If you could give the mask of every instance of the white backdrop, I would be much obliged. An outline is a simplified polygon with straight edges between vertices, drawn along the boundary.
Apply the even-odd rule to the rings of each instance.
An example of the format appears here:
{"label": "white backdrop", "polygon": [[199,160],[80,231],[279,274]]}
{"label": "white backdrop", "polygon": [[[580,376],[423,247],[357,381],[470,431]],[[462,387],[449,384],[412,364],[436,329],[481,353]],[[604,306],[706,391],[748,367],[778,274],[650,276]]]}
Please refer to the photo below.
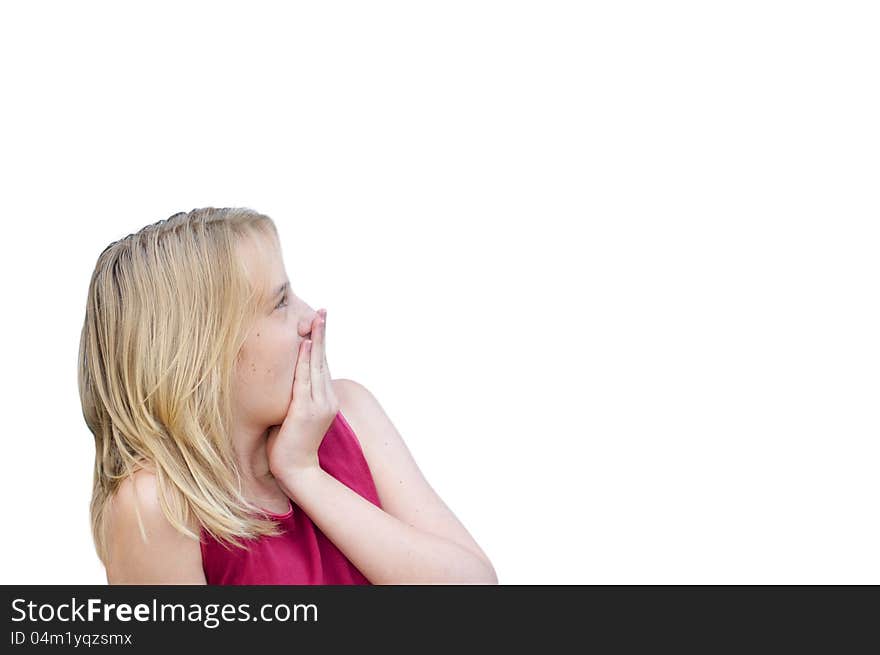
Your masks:
{"label": "white backdrop", "polygon": [[83,421],[76,386],[76,355],[89,275],[104,245],[173,213],[203,206],[248,206],[274,217],[294,290],[314,307],[328,307],[328,359],[333,376],[355,379],[372,390],[403,436],[427,478],[490,556],[502,584],[880,583],[878,507],[878,333],[878,184],[880,173],[878,12],[867,2],[372,2],[270,3],[24,3],[0,8],[0,177],[3,189],[3,528],[0,584],[106,583],[88,529],[94,442]]}

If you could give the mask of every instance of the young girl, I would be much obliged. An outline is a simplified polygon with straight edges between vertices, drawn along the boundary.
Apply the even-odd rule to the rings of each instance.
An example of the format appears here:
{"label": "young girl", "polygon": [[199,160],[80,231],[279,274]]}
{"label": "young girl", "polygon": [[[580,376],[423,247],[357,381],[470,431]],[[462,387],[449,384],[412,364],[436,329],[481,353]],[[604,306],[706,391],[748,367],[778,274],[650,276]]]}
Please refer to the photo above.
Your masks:
{"label": "young girl", "polygon": [[79,353],[78,379],[83,415],[97,445],[90,519],[96,548],[111,584],[371,584],[497,583],[495,572],[485,553],[425,480],[403,440],[373,395],[357,381],[331,378],[325,354],[326,310],[316,311],[295,294],[284,265],[276,226],[269,217],[244,208],[203,208],[171,216],[109,245],[100,255],[91,279]]}

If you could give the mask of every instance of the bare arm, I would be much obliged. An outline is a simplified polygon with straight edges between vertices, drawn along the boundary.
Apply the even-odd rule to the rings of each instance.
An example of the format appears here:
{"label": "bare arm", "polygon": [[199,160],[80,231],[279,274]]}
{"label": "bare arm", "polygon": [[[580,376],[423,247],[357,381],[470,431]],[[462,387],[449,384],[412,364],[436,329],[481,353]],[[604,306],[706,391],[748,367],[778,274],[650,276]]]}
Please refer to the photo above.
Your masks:
{"label": "bare arm", "polygon": [[459,584],[471,583],[494,584],[498,581],[490,564],[469,550],[450,540],[407,524],[378,507],[320,468],[294,470],[281,484],[286,493],[303,509],[320,529],[373,584],[427,584],[436,583]]}
{"label": "bare arm", "polygon": [[[171,525],[160,508],[154,474],[144,471],[139,471],[134,475],[135,485],[129,480],[125,480],[117,491],[112,501],[109,532],[109,561],[106,568],[108,585],[205,585],[206,581],[202,566],[200,543],[184,535]],[[136,500],[147,536],[147,543],[143,540],[135,511]]]}
{"label": "bare arm", "polygon": [[334,388],[338,395],[343,414],[355,431],[370,467],[383,508],[379,508],[320,468],[306,468],[289,471],[279,483],[321,530],[373,584],[424,584],[437,583],[460,584],[497,584],[497,576],[488,558],[453,514],[425,480],[400,436],[376,400],[361,384],[348,380],[333,380]]}

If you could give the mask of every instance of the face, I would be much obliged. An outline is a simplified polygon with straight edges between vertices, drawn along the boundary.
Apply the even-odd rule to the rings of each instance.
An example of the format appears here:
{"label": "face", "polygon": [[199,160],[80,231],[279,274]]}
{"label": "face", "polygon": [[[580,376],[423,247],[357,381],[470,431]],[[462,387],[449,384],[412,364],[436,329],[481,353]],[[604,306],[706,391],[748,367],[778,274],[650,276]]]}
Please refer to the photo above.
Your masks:
{"label": "face", "polygon": [[316,311],[296,296],[291,287],[283,262],[279,244],[274,238],[261,235],[239,239],[238,250],[253,285],[264,290],[268,297],[261,308],[236,361],[236,367],[233,385],[233,403],[236,421],[246,426],[261,430],[282,423],[287,412],[290,401],[297,356],[301,342],[310,336],[312,322],[316,316]]}

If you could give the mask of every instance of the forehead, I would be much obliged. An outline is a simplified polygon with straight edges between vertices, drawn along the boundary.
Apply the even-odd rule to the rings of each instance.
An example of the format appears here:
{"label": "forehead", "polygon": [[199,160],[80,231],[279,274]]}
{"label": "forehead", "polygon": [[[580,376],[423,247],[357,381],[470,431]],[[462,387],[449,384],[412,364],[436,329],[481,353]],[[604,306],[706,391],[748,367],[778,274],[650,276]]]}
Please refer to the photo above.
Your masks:
{"label": "forehead", "polygon": [[262,294],[267,296],[273,292],[276,287],[287,278],[279,243],[273,235],[268,235],[261,232],[254,232],[240,237],[236,247],[252,287]]}

